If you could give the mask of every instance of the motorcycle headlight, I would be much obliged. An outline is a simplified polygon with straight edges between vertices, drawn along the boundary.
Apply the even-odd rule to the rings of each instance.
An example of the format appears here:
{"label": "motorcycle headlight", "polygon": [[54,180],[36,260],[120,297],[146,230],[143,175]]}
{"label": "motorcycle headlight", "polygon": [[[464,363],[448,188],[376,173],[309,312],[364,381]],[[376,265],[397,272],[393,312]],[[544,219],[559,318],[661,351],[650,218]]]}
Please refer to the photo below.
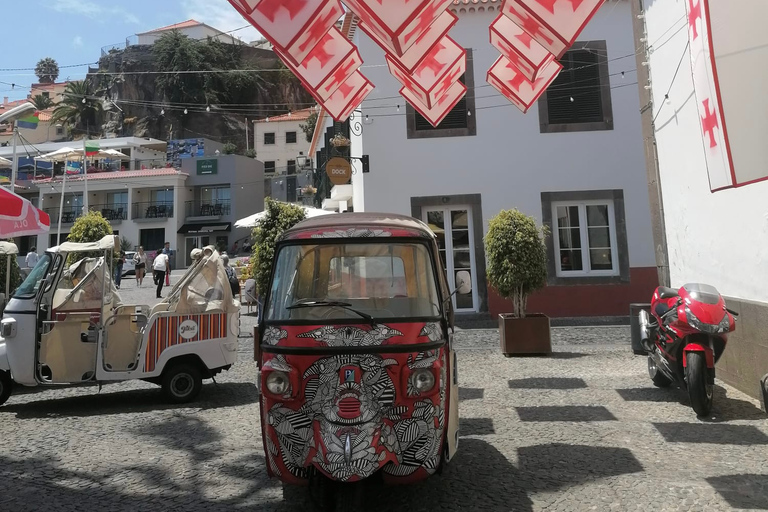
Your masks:
{"label": "motorcycle headlight", "polygon": [[266,387],[269,392],[275,395],[281,396],[286,394],[290,387],[290,382],[289,377],[286,373],[279,371],[274,371],[269,373],[266,379]]}
{"label": "motorcycle headlight", "polygon": [[730,316],[727,312],[723,319],[718,326],[718,328],[717,332],[722,333],[728,333],[730,330]]}
{"label": "motorcycle headlight", "polygon": [[416,390],[420,393],[426,393],[433,389],[435,384],[435,378],[433,372],[428,369],[416,369],[411,375],[411,384],[415,390]]}
{"label": "motorcycle headlight", "polygon": [[709,334],[716,334],[729,332],[730,326],[729,315],[725,314],[724,318],[716,325],[704,323],[694,315],[687,306],[685,312],[689,324],[694,328],[702,332]]}

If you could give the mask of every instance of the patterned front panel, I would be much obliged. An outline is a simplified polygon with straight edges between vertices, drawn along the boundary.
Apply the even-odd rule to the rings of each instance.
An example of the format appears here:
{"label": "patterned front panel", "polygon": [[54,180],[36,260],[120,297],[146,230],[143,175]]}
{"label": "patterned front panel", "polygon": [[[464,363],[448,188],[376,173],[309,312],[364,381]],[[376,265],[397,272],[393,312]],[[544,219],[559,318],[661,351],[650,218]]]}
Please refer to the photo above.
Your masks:
{"label": "patterned front panel", "polygon": [[[313,466],[335,480],[350,482],[366,478],[380,469],[388,480],[407,482],[423,479],[435,472],[441,459],[447,413],[447,395],[450,383],[447,377],[447,349],[443,348],[409,353],[310,356],[265,354],[263,372],[280,371],[290,374],[298,386],[278,399],[262,394],[263,433],[270,473],[289,483],[299,483],[308,477],[308,468]],[[264,345],[335,347],[398,345],[438,341],[444,338],[439,324],[410,323],[368,326],[342,326],[267,328],[263,341]],[[431,370],[435,378],[434,389],[426,393],[419,393],[408,378],[413,371]]]}
{"label": "patterned front panel", "polygon": [[[226,313],[214,314],[175,316],[158,317],[150,330],[145,357],[145,372],[152,372],[163,351],[172,346],[198,341],[227,337],[227,330]],[[197,331],[190,330],[192,324],[196,325]],[[181,329],[183,324],[185,328]]]}

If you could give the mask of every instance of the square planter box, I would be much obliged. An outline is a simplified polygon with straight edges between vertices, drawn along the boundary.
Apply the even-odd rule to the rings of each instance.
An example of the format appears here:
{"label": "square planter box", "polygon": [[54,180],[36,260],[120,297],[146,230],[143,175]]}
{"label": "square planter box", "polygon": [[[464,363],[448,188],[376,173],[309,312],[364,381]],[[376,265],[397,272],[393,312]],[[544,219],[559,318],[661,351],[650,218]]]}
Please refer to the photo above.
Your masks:
{"label": "square planter box", "polygon": [[545,314],[531,314],[523,318],[518,318],[511,314],[499,314],[499,329],[502,353],[508,357],[519,355],[551,355],[551,345],[550,320]]}

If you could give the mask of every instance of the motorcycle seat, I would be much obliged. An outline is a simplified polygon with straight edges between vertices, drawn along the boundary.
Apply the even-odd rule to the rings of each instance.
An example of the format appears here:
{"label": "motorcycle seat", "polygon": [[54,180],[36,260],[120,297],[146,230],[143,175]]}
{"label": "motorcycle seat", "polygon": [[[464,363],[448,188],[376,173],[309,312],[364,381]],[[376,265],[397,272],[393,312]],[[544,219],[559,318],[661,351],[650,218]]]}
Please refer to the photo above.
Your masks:
{"label": "motorcycle seat", "polygon": [[677,297],[679,296],[678,290],[671,288],[662,286],[658,288],[659,294],[660,299],[667,299]]}

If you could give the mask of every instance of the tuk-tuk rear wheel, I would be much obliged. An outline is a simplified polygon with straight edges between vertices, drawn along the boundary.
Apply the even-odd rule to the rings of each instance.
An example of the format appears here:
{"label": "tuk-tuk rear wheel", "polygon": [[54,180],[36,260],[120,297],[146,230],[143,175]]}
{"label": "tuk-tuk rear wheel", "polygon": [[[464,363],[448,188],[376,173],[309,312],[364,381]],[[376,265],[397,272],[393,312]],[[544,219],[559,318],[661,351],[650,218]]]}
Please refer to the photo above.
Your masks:
{"label": "tuk-tuk rear wheel", "polygon": [[186,363],[177,363],[166,370],[163,375],[161,384],[163,392],[168,400],[174,403],[187,403],[193,401],[199,393],[202,387],[202,378],[200,370],[196,366]]}
{"label": "tuk-tuk rear wheel", "polygon": [[12,394],[13,385],[13,381],[11,377],[9,372],[0,370],[0,405],[4,404]]}

